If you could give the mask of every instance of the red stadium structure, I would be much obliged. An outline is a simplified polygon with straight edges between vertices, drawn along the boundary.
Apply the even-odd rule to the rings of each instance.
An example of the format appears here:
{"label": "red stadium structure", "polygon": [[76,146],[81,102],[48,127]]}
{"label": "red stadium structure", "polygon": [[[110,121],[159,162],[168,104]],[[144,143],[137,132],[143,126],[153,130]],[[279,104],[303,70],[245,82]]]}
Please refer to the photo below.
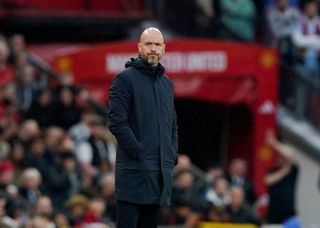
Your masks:
{"label": "red stadium structure", "polygon": [[[277,103],[278,67],[278,56],[275,50],[264,47],[245,44],[207,40],[190,40],[180,39],[167,41],[166,53],[162,63],[166,68],[166,72],[174,82],[176,100],[187,100],[195,102],[205,102],[215,104],[222,104],[230,107],[239,105],[247,110],[248,115],[232,112],[233,118],[238,118],[237,124],[228,126],[228,138],[225,142],[227,150],[223,155],[227,161],[234,157],[240,157],[246,159],[250,165],[251,177],[258,195],[263,195],[266,191],[263,181],[263,176],[266,170],[273,164],[275,156],[271,149],[265,144],[265,135],[268,129],[275,129],[276,125],[275,115]],[[31,51],[51,64],[57,72],[71,71],[74,76],[75,82],[83,86],[90,91],[97,100],[107,102],[108,90],[111,81],[115,74],[123,69],[125,63],[129,58],[137,55],[137,47],[135,42],[117,42],[113,43],[90,45],[76,45],[36,46],[30,48]],[[194,131],[194,129],[185,129],[184,131]],[[177,110],[178,115],[185,115]],[[196,120],[189,120],[191,126],[193,126],[191,122]],[[206,137],[199,132],[200,137]],[[215,148],[212,148],[212,153],[215,153]],[[201,150],[196,153],[200,156]],[[210,119],[210,114],[205,116]],[[208,137],[208,141],[213,140]]]}
{"label": "red stadium structure", "polygon": [[15,8],[13,9],[19,8],[25,10],[35,9],[40,10],[53,11],[57,10],[64,11],[71,11],[76,12],[88,10],[109,12],[112,11],[121,11],[134,10],[141,11],[143,8],[143,1],[139,0],[128,0],[124,1],[110,0],[107,1],[103,0],[70,0],[66,1],[60,0],[2,0],[2,5],[6,7],[10,7],[10,9]]}

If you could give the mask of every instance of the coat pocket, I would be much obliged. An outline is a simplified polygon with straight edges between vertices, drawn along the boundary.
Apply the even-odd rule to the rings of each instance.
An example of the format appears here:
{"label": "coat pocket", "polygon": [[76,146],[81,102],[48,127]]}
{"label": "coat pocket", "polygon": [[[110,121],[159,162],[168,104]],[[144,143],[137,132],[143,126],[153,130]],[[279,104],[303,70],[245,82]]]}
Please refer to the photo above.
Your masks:
{"label": "coat pocket", "polygon": [[127,154],[131,159],[140,160],[140,159],[142,156],[142,155],[144,148],[143,144],[141,144],[140,141],[137,145],[126,150],[125,151]]}
{"label": "coat pocket", "polygon": [[118,171],[117,179],[118,181],[118,189],[122,192],[141,192],[146,183],[146,175],[144,170],[127,169],[123,169]]}

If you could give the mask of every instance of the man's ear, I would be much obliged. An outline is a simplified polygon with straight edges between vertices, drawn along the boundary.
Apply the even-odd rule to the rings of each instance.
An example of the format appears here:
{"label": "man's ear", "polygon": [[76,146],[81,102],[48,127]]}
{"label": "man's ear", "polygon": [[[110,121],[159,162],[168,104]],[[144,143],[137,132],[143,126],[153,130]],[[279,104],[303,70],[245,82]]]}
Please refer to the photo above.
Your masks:
{"label": "man's ear", "polygon": [[143,45],[139,42],[138,41],[137,45],[139,53],[141,53],[141,45]]}

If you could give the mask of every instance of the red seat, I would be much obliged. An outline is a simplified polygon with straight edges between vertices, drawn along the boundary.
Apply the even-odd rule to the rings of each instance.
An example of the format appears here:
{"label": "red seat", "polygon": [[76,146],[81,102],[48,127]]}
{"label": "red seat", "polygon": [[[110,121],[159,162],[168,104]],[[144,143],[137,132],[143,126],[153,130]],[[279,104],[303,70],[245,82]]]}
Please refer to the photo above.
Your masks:
{"label": "red seat", "polygon": [[107,0],[109,1],[103,0],[90,0],[88,5],[88,9],[90,10],[99,11],[140,11],[144,9],[144,0]]}
{"label": "red seat", "polygon": [[11,7],[23,7],[29,4],[26,3],[26,0],[3,0],[0,2],[0,6]]}
{"label": "red seat", "polygon": [[32,8],[48,10],[53,10],[76,11],[82,11],[86,10],[93,11],[106,11],[110,12],[133,11],[143,11],[144,7],[144,0],[0,0],[1,1],[0,5],[21,8]]}
{"label": "red seat", "polygon": [[56,10],[77,11],[83,11],[85,8],[84,0],[34,0],[4,0],[4,5],[8,5],[20,7],[36,8],[41,9],[52,10]]}
{"label": "red seat", "polygon": [[103,0],[90,0],[88,6],[88,10],[99,11],[121,11],[123,10],[120,3],[119,2],[121,1],[113,0],[107,0],[109,1]]}

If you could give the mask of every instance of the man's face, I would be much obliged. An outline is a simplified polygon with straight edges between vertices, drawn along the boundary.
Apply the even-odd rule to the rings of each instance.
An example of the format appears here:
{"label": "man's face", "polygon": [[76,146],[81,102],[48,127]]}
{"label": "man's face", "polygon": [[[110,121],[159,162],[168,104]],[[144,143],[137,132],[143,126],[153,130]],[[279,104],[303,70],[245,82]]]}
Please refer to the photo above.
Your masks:
{"label": "man's face", "polygon": [[235,159],[231,164],[230,171],[231,175],[235,176],[244,177],[246,174],[247,170],[247,166],[244,160],[240,159]]}
{"label": "man's face", "polygon": [[318,11],[317,4],[313,2],[310,2],[306,4],[305,9],[305,13],[309,18],[313,18],[313,17],[317,16]]}
{"label": "man's face", "polygon": [[165,46],[162,34],[159,32],[155,30],[151,30],[142,35],[139,43],[138,44],[139,54],[140,52],[141,57],[145,59],[151,66],[157,66],[165,51]]}
{"label": "man's face", "polygon": [[244,194],[242,189],[237,187],[236,187],[232,189],[231,189],[230,193],[231,203],[233,207],[239,207],[243,204],[244,200]]}
{"label": "man's face", "polygon": [[228,190],[228,183],[226,179],[218,179],[215,185],[215,191],[216,191],[218,195],[222,196],[226,194]]}
{"label": "man's face", "polygon": [[39,182],[38,178],[32,177],[27,177],[25,180],[24,185],[27,189],[34,190],[38,188],[40,183]]}
{"label": "man's face", "polygon": [[3,171],[1,174],[0,179],[0,183],[6,185],[12,184],[14,180],[15,175],[15,171],[13,170],[5,170],[7,171]]}
{"label": "man's face", "polygon": [[40,197],[42,198],[38,199],[36,206],[36,213],[40,215],[46,216],[51,215],[52,211],[52,204],[51,200],[47,197]]}
{"label": "man's face", "polygon": [[278,0],[277,3],[278,8],[283,9],[287,7],[288,5],[288,0]]}

